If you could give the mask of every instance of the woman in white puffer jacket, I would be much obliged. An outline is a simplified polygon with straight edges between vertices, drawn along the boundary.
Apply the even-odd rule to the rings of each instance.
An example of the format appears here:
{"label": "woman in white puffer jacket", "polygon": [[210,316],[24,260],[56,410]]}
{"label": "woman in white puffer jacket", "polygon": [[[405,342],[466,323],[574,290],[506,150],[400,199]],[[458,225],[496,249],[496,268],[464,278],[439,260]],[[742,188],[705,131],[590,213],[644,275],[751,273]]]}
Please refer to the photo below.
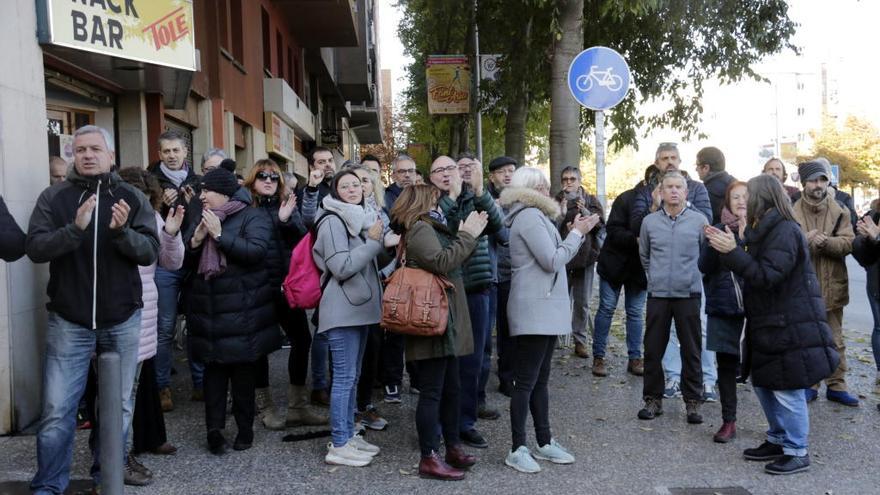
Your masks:
{"label": "woman in white puffer jacket", "polygon": [[[155,378],[154,358],[157,350],[158,293],[154,278],[157,265],[168,270],[178,270],[182,266],[185,252],[180,229],[185,213],[183,206],[171,210],[164,221],[159,213],[155,213],[160,242],[159,260],[149,266],[138,266],[142,284],[142,297],[143,305],[138,357],[139,368],[132,392],[135,396],[135,411],[132,422],[133,442],[132,454],[148,452],[168,455],[176,453],[176,447],[167,442],[163,415]],[[122,179],[142,191],[149,199],[154,208],[159,211],[163,192],[154,176],[141,168],[122,168],[119,173]],[[150,472],[130,455],[126,469]]]}

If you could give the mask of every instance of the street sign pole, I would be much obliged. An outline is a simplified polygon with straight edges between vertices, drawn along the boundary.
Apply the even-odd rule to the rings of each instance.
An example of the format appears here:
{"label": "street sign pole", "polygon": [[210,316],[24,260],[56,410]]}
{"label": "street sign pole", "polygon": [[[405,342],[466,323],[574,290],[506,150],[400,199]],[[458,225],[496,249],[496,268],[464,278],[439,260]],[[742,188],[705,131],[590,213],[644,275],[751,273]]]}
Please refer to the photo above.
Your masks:
{"label": "street sign pole", "polygon": [[605,120],[604,115],[604,111],[598,109],[595,113],[595,144],[596,166],[596,185],[598,198],[604,212],[608,212],[606,201],[605,172],[605,148],[604,125]]}
{"label": "street sign pole", "polygon": [[480,82],[482,77],[481,72],[481,67],[479,41],[477,18],[478,0],[474,0],[474,34],[475,56],[475,64],[476,68],[475,75],[475,89],[474,93],[475,109],[475,127],[476,153],[478,161],[483,164],[482,124],[480,102]]}

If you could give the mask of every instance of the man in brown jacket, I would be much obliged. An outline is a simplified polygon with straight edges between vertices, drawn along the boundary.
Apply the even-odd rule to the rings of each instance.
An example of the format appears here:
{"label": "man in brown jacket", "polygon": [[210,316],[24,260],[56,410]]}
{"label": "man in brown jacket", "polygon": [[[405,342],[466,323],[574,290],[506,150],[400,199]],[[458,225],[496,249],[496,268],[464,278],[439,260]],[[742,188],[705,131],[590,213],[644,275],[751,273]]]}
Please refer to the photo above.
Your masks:
{"label": "man in brown jacket", "polygon": [[[833,193],[828,193],[830,171],[822,160],[813,160],[799,165],[798,170],[803,187],[802,197],[793,206],[795,217],[804,232],[810,248],[810,255],[821,289],[827,312],[827,318],[840,358],[840,364],[833,374],[825,380],[827,388],[826,399],[850,406],[858,406],[859,402],[857,397],[847,392],[845,377],[847,367],[845,353],[845,344],[842,333],[842,320],[843,308],[849,303],[848,288],[848,277],[845,258],[851,252],[854,235],[848,209],[836,201]],[[818,394],[819,383],[806,391],[808,401],[816,400]]]}

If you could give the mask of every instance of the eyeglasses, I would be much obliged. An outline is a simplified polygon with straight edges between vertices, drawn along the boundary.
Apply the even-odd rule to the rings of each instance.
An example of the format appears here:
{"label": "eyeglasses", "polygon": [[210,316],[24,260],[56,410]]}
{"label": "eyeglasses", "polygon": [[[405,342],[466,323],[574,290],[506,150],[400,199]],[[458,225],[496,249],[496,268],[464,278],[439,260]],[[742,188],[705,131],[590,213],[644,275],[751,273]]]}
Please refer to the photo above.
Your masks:
{"label": "eyeglasses", "polygon": [[435,169],[430,172],[431,174],[440,173],[448,173],[453,171],[457,169],[459,167],[455,165],[450,165],[452,166],[443,167],[439,167]]}
{"label": "eyeglasses", "polygon": [[274,183],[278,183],[280,179],[280,175],[276,173],[271,173],[263,171],[259,171],[255,176],[257,180],[269,180]]}
{"label": "eyeglasses", "polygon": [[416,172],[416,168],[409,168],[407,169],[399,169],[394,172],[394,173],[402,175],[406,175],[415,173]]}
{"label": "eyeglasses", "polygon": [[462,163],[458,163],[458,168],[466,170],[466,169],[470,169],[476,166],[478,162],[460,162]]}
{"label": "eyeglasses", "polygon": [[575,177],[562,177],[561,180],[561,182],[566,183],[573,182],[577,182],[577,178]]}

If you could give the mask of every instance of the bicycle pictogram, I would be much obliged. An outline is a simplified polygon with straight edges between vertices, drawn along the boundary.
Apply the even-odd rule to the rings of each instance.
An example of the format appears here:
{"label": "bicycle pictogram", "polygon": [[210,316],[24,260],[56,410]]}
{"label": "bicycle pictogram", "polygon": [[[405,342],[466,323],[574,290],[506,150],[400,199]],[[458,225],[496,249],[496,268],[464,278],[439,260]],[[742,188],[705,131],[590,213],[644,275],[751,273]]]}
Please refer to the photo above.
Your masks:
{"label": "bicycle pictogram", "polygon": [[594,82],[600,87],[606,88],[610,91],[618,91],[623,85],[623,80],[619,75],[613,74],[613,68],[609,66],[605,70],[600,70],[598,65],[592,65],[589,73],[578,76],[575,82],[576,86],[579,91],[586,92],[590,91],[593,87]]}

